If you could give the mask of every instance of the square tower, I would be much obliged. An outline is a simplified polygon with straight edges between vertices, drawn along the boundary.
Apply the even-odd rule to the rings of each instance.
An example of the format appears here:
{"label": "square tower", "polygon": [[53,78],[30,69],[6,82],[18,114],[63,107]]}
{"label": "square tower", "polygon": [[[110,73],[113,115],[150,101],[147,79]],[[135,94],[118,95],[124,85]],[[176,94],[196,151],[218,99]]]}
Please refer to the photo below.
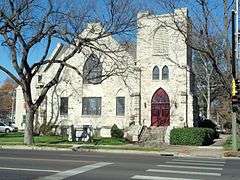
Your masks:
{"label": "square tower", "polygon": [[169,130],[175,127],[193,127],[193,99],[191,65],[191,50],[187,45],[189,27],[188,22],[188,14],[186,8],[174,10],[174,13],[159,15],[153,15],[148,12],[142,12],[138,14],[138,24],[139,28],[137,36],[137,60],[140,64],[141,70],[141,121],[143,125],[150,126],[164,126]]}

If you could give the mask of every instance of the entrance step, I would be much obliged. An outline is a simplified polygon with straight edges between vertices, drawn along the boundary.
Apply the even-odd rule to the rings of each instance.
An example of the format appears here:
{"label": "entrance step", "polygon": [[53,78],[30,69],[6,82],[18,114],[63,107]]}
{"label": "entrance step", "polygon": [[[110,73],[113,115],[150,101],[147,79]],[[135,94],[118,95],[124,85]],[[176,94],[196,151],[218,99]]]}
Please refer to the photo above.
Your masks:
{"label": "entrance step", "polygon": [[165,143],[165,136],[167,128],[167,126],[163,126],[155,127],[151,126],[153,127],[143,127],[143,128],[139,137],[139,141],[140,145],[147,146],[153,146],[158,147]]}
{"label": "entrance step", "polygon": [[139,135],[143,126],[139,125],[131,125],[131,126],[125,129],[124,134],[124,138],[128,139],[130,142],[138,142]]}

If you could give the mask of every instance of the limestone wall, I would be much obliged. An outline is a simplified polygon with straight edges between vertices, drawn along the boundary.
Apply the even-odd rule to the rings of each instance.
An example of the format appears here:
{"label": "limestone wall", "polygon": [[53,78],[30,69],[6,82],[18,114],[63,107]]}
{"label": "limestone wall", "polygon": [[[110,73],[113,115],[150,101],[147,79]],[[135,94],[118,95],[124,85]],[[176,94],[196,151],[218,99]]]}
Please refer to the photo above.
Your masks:
{"label": "limestone wall", "polygon": [[[151,126],[151,100],[154,93],[157,89],[162,88],[166,91],[170,99],[170,128],[177,127],[192,126],[193,122],[192,105],[192,92],[190,88],[190,77],[191,59],[189,51],[185,43],[185,37],[173,28],[174,23],[171,20],[171,15],[154,16],[146,12],[138,15],[140,28],[137,35],[137,58],[136,60],[125,51],[119,52],[118,56],[112,54],[112,57],[97,52],[93,52],[104,60],[103,66],[105,70],[114,67],[116,63],[123,62],[122,66],[128,67],[124,77],[124,82],[122,76],[112,76],[100,84],[83,84],[82,77],[73,70],[65,68],[62,74],[60,82],[57,86],[51,88],[47,94],[46,103],[39,108],[37,120],[40,124],[46,120],[62,125],[91,125],[95,128],[106,127],[110,127],[114,124],[117,124],[119,128],[126,128],[133,120],[137,125],[139,121],[139,112],[141,109],[141,124]],[[102,97],[101,115],[97,116],[82,115],[82,97]],[[37,75],[34,79],[32,85],[32,91],[35,101],[41,90],[41,86],[49,82],[57,71],[59,65],[54,64],[44,71],[45,67],[41,68],[42,81],[40,84],[37,80]],[[85,47],[82,52],[75,55],[68,63],[76,67],[82,72],[85,61],[93,51]],[[21,128],[22,116],[25,112],[21,89],[17,88],[16,117],[17,126]],[[116,116],[116,96],[125,96],[125,116]],[[59,112],[60,97],[69,97],[68,116],[61,116]],[[100,41],[104,46],[100,48],[110,47],[117,50],[121,45],[110,36]],[[186,9],[182,9],[175,12],[177,16],[184,24],[187,13]],[[152,80],[152,69],[157,65],[160,70],[160,80]],[[162,80],[162,69],[166,64],[169,69],[169,80]],[[68,47],[61,55],[61,59],[70,52],[72,47]],[[45,110],[47,119],[44,119],[41,115]],[[139,96],[141,92],[141,106],[139,106],[140,101]],[[134,68],[129,67],[134,66]]]}
{"label": "limestone wall", "polygon": [[[182,127],[187,125],[192,126],[193,125],[192,104],[192,94],[190,90],[190,80],[189,63],[192,60],[187,56],[189,55],[187,46],[185,43],[185,37],[173,27],[176,25],[172,22],[172,15],[162,15],[160,16],[152,15],[147,12],[143,12],[138,14],[139,20],[138,24],[140,28],[138,32],[137,47],[137,58],[140,63],[142,71],[142,81],[141,85],[142,97],[142,121],[144,125],[151,126],[151,99],[155,91],[159,88],[163,88],[169,96],[170,100],[170,127]],[[160,80],[152,80],[152,71],[154,66],[159,66],[160,72]],[[186,16],[188,12],[184,9],[175,11],[175,18],[182,19],[182,23],[187,23],[183,21],[185,19],[181,16]],[[167,65],[169,69],[169,80],[162,80],[161,74],[163,66]]]}

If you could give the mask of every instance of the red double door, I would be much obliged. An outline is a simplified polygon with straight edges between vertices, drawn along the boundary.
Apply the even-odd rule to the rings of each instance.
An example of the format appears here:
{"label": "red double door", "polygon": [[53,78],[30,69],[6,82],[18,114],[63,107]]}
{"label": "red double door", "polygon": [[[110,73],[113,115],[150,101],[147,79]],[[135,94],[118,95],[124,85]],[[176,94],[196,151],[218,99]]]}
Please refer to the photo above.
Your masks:
{"label": "red double door", "polygon": [[169,126],[170,124],[170,105],[169,98],[166,92],[161,88],[159,88],[154,94],[152,98],[151,105],[151,126]]}

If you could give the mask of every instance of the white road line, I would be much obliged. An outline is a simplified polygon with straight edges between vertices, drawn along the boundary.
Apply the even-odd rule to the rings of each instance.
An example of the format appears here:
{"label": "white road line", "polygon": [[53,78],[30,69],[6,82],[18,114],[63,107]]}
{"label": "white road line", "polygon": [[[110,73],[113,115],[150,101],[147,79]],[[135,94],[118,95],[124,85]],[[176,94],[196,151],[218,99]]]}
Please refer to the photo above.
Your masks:
{"label": "white road line", "polygon": [[57,174],[52,175],[37,179],[40,180],[62,180],[78,174],[80,174],[94,169],[106,166],[114,163],[100,162],[99,163],[88,165],[73,169],[57,173]]}
{"label": "white road line", "polygon": [[205,156],[207,157],[200,156],[198,157],[177,157],[179,158],[176,157],[175,159],[184,159],[195,160],[193,159],[200,160],[219,160],[219,161],[223,160],[223,158],[211,157]]}
{"label": "white road line", "polygon": [[202,163],[206,163],[221,164],[225,164],[225,162],[221,161],[213,161],[205,160],[207,161],[200,160],[196,160],[182,159],[174,159],[171,161],[185,162],[189,162]]}
{"label": "white road line", "polygon": [[206,167],[192,166],[188,166],[174,165],[156,165],[159,167],[175,168],[192,169],[207,170],[219,170],[220,171],[224,169],[222,168],[210,167]]}
{"label": "white road line", "polygon": [[4,167],[0,167],[0,170],[7,170],[22,171],[29,171],[34,172],[32,171],[39,172],[48,172],[57,173],[62,171],[53,170],[49,170],[39,169],[35,169],[21,168],[14,168]]}
{"label": "white road line", "polygon": [[152,176],[148,176],[136,175],[130,178],[132,179],[147,180],[201,180],[199,179],[193,179],[179,178],[174,178],[166,177]]}
{"label": "white road line", "polygon": [[190,175],[189,174],[194,175],[198,175],[213,176],[221,176],[221,173],[215,173],[201,172],[185,171],[180,171],[168,170],[152,169],[148,169],[147,172],[152,172],[167,173],[182,174],[186,174]]}
{"label": "white road line", "polygon": [[51,159],[35,158],[30,158],[14,157],[15,158],[11,157],[0,157],[0,159],[7,160],[17,160],[32,161],[41,161],[56,162],[62,162],[77,163],[83,162],[90,163],[94,163],[97,161],[89,160],[88,161],[82,160],[78,160],[62,159]]}
{"label": "white road line", "polygon": [[222,167],[225,165],[223,164],[216,164],[202,163],[198,163],[184,162],[176,162],[170,161],[172,162],[165,162],[168,164],[176,164],[185,165],[189,165],[204,166],[209,166]]}

